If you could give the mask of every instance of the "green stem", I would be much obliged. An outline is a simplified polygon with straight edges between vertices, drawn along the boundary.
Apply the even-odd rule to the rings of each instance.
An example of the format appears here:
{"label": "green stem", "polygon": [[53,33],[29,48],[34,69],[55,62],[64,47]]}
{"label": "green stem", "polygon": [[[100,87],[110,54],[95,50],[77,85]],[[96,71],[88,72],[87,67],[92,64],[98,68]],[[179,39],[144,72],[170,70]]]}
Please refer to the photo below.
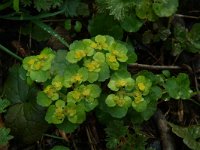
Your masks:
{"label": "green stem", "polygon": [[8,49],[2,45],[0,43],[0,49],[12,56],[17,59],[21,61],[23,60],[23,59]]}

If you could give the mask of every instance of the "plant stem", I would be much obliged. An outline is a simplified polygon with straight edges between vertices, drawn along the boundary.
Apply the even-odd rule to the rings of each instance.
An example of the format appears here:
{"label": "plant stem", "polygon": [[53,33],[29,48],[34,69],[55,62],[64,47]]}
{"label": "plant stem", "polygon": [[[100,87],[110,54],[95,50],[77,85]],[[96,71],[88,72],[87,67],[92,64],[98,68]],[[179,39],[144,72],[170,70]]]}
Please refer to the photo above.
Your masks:
{"label": "plant stem", "polygon": [[64,138],[52,135],[47,134],[43,134],[43,136],[50,137],[56,139],[64,140]]}
{"label": "plant stem", "polygon": [[164,69],[169,70],[167,69],[172,70],[177,70],[184,69],[182,67],[178,66],[166,66],[152,65],[143,64],[133,63],[135,64],[130,64],[127,66],[132,67],[133,67],[145,69],[156,70],[166,70]]}
{"label": "plant stem", "polygon": [[2,45],[0,43],[0,49],[12,56],[17,59],[21,61],[23,60],[23,59],[14,53],[13,52]]}

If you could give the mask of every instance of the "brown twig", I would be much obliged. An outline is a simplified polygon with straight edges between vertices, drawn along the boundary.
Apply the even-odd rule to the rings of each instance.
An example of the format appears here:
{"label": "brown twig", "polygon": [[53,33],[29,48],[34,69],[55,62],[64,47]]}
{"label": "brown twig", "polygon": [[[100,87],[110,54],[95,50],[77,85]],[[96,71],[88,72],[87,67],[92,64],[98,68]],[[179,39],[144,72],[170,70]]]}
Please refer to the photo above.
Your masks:
{"label": "brown twig", "polygon": [[151,70],[180,70],[184,68],[180,66],[168,66],[162,65],[164,66],[158,65],[153,65],[141,64],[135,63],[133,64],[129,64],[129,67],[134,68],[139,68]]}
{"label": "brown twig", "polygon": [[89,143],[90,143],[90,146],[91,150],[97,150],[96,147],[96,142],[94,142],[94,138],[89,127],[87,125],[86,127],[86,131]]}
{"label": "brown twig", "polygon": [[172,136],[170,134],[170,128],[169,128],[166,120],[165,117],[161,111],[162,110],[158,110],[155,114],[154,116],[154,120],[156,121],[158,129],[160,133],[160,137],[162,142],[162,149],[165,150],[175,150],[175,146]]}

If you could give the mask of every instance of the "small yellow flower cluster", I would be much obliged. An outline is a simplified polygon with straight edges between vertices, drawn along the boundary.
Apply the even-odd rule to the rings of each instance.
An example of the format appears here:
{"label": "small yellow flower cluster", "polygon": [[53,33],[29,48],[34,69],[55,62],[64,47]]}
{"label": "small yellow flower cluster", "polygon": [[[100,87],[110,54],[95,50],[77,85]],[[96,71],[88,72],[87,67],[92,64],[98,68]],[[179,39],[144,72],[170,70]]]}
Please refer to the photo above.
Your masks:
{"label": "small yellow flower cluster", "polygon": [[99,72],[100,70],[100,63],[95,60],[91,60],[93,61],[87,61],[85,62],[85,66],[86,66],[89,72]]}
{"label": "small yellow flower cluster", "polygon": [[58,91],[53,85],[49,85],[43,90],[46,95],[51,99],[54,100],[58,100],[59,98],[59,94],[56,92]]}

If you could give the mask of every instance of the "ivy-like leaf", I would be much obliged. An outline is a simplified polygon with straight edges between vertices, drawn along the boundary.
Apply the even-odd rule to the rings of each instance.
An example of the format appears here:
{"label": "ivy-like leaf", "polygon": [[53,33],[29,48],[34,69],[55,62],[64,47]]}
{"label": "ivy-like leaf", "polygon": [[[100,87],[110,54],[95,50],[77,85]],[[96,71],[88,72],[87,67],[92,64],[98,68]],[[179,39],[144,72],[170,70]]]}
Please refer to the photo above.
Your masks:
{"label": "ivy-like leaf", "polygon": [[4,95],[11,103],[12,104],[26,102],[30,97],[32,98],[34,94],[35,97],[35,89],[28,86],[26,82],[26,80],[22,80],[21,77],[20,70],[20,66],[19,66],[16,65],[9,69],[9,74],[4,85],[4,89],[5,91]]}
{"label": "ivy-like leaf", "polygon": [[183,138],[183,142],[191,149],[193,150],[197,150],[200,149],[200,141],[199,143],[197,139],[199,139],[200,137],[200,127],[199,125],[195,125],[187,127],[183,127],[170,123],[169,124],[172,128],[172,132],[176,134],[178,136],[182,138]]}
{"label": "ivy-like leaf", "polygon": [[15,66],[10,69],[10,72],[7,79],[5,83],[5,98],[9,100],[13,105],[10,106],[5,116],[5,122],[7,127],[11,128],[11,134],[20,142],[30,144],[34,142],[39,139],[46,130],[48,125],[47,124],[44,119],[44,115],[45,115],[44,109],[38,106],[35,101],[36,101],[37,90],[33,87],[31,88],[27,85],[25,81],[21,79],[19,73],[20,68],[19,66]]}
{"label": "ivy-like leaf", "polygon": [[25,102],[27,103],[19,103],[10,107],[9,108],[5,117],[5,122],[7,127],[11,128],[11,134],[15,137],[17,141],[27,144],[31,144],[40,139],[42,135],[46,130],[48,126],[44,119],[44,114],[45,114],[44,110],[35,103],[29,102]]}

